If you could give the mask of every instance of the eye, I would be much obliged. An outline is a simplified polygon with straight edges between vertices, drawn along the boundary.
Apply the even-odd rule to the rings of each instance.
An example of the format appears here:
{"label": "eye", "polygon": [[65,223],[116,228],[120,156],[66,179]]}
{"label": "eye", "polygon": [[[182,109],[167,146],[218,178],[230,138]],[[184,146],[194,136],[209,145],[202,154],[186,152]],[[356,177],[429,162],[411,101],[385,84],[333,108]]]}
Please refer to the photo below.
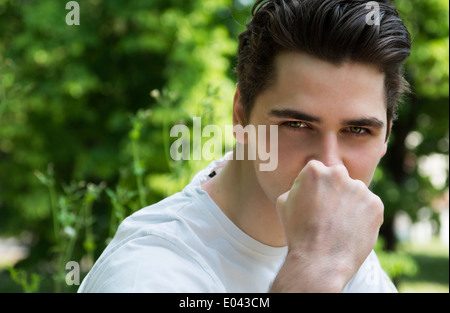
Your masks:
{"label": "eye", "polygon": [[288,121],[283,124],[292,128],[305,128],[309,127],[306,123],[299,121]]}
{"label": "eye", "polygon": [[362,135],[368,133],[369,133],[368,129],[361,127],[349,127],[350,134],[351,133],[357,135]]}
{"label": "eye", "polygon": [[361,127],[350,127],[350,132],[360,134],[363,130],[363,128]]}

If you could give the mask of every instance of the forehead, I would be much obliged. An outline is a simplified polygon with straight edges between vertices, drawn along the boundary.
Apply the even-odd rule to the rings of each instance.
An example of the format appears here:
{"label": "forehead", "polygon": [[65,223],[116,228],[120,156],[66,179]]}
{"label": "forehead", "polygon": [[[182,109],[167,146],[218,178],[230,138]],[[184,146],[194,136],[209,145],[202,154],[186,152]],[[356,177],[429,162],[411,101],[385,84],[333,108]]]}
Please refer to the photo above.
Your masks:
{"label": "forehead", "polygon": [[303,53],[293,52],[284,52],[275,57],[275,78],[273,83],[261,94],[260,99],[263,105],[273,107],[294,108],[300,106],[303,111],[307,111],[315,115],[326,116],[337,113],[343,117],[348,118],[359,117],[356,115],[375,115],[380,118],[386,115],[386,106],[384,82],[384,74],[373,67],[363,64],[351,62],[347,62],[337,65],[327,62]]}

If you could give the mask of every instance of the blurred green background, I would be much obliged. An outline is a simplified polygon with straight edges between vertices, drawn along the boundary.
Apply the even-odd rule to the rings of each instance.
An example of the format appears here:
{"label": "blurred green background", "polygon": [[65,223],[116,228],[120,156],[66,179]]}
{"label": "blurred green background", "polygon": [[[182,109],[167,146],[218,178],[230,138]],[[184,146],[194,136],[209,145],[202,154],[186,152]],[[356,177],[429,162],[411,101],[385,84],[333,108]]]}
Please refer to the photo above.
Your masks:
{"label": "blurred green background", "polygon": [[[171,126],[181,123],[192,127],[192,116],[202,116],[202,126],[231,124],[232,99],[236,80],[233,68],[236,64],[237,38],[249,17],[252,0],[142,0],[130,1],[80,0],[80,26],[66,24],[66,1],[48,0],[0,0],[0,292],[75,292],[78,286],[66,284],[66,262],[73,260],[81,264],[82,279],[113,235],[121,220],[133,212],[182,189],[197,171],[210,161],[172,161],[169,155],[170,144],[176,139],[169,136]],[[400,108],[400,118],[394,127],[388,153],[375,175],[372,189],[383,199],[386,209],[385,221],[376,250],[385,269],[402,292],[448,292],[449,270],[448,256],[449,46],[449,4],[447,0],[396,0],[396,4],[411,32],[414,48],[406,67],[407,78],[413,87],[413,94],[405,98]],[[232,147],[223,147],[223,151],[215,151],[217,157]]]}

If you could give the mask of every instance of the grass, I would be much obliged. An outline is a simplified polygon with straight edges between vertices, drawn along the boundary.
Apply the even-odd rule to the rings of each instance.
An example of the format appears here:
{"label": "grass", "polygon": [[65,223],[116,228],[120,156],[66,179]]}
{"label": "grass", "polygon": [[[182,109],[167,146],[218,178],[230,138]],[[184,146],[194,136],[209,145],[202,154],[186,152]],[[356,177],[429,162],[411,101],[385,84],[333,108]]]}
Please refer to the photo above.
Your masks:
{"label": "grass", "polygon": [[437,240],[434,240],[427,244],[415,244],[411,243],[399,245],[399,251],[402,251],[408,254],[414,259],[417,264],[418,268],[416,275],[409,277],[403,277],[397,287],[400,293],[449,293],[449,246],[441,243]]}

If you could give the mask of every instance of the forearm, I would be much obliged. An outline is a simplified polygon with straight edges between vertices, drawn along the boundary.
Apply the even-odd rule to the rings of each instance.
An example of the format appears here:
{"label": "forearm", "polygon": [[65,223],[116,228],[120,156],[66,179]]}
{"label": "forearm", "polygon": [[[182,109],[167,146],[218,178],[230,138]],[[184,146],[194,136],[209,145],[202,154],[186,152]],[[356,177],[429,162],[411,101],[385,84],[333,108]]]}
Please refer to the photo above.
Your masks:
{"label": "forearm", "polygon": [[313,293],[317,292],[330,293],[341,292],[345,287],[348,281],[348,274],[346,274],[345,266],[340,266],[334,262],[323,262],[323,260],[310,260],[300,253],[290,252],[287,257],[284,264],[280,270],[271,287],[270,292],[277,293]]}

